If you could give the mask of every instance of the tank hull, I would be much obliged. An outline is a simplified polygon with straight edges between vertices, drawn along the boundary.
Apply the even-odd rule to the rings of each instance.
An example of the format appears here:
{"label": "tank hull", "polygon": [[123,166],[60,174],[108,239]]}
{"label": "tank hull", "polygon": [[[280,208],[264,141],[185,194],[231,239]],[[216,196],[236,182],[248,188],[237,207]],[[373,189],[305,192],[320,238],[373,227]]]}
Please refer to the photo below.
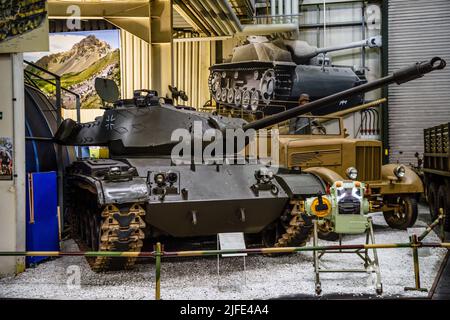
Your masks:
{"label": "tank hull", "polygon": [[[181,166],[161,165],[166,159],[142,159],[94,160],[76,161],[69,171],[69,188],[73,190],[77,188],[90,189],[91,193],[96,195],[99,206],[118,205],[130,203],[139,203],[146,211],[144,219],[146,223],[145,233],[151,236],[166,235],[177,237],[208,236],[223,232],[258,233],[262,231],[283,214],[294,194],[301,200],[325,192],[325,187],[320,179],[310,174],[295,173],[289,174],[289,178],[279,174],[270,183],[270,188],[259,187],[257,192],[254,187],[259,185],[254,173],[262,167],[257,164],[211,165]],[[137,169],[137,175],[126,181],[111,181],[99,174],[108,167],[119,167],[124,171],[132,167]],[[155,181],[155,176],[161,173],[166,174],[170,173],[177,177],[173,184],[158,185]]]}

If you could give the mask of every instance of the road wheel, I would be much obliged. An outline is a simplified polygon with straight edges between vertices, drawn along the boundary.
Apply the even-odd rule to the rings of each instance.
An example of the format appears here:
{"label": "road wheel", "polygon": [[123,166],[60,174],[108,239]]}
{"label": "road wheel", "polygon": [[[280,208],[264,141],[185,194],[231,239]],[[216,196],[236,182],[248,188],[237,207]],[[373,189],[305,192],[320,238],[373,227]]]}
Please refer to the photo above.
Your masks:
{"label": "road wheel", "polygon": [[404,195],[393,198],[389,204],[394,206],[393,210],[383,212],[384,217],[387,223],[391,228],[398,229],[406,229],[413,226],[417,219],[418,213],[417,200],[412,196],[408,195]]}
{"label": "road wheel", "polygon": [[438,216],[438,210],[437,201],[438,187],[436,183],[435,182],[431,182],[428,187],[427,190],[427,201],[428,201],[431,218],[434,221]]}
{"label": "road wheel", "polygon": [[439,188],[437,196],[437,205],[438,205],[437,209],[438,211],[441,207],[442,208],[446,216],[445,223],[444,221],[445,226],[445,230],[448,231],[450,230],[450,219],[449,215],[450,215],[449,209],[450,209],[449,199],[450,195],[448,187],[445,185],[441,185]]}

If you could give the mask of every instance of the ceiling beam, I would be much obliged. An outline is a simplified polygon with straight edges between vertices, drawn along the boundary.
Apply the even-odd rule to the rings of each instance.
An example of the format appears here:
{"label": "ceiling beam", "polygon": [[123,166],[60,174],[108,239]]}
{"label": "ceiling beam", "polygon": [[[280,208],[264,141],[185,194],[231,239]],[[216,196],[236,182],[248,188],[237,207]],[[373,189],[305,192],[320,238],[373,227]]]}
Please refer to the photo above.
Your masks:
{"label": "ceiling beam", "polygon": [[149,17],[149,1],[129,1],[125,2],[111,1],[91,1],[87,2],[83,1],[61,1],[49,0],[48,3],[49,18],[69,18],[67,17],[75,18],[74,13],[67,10],[72,6],[77,6],[80,10],[80,18],[87,19],[95,19],[107,17],[124,18]]}

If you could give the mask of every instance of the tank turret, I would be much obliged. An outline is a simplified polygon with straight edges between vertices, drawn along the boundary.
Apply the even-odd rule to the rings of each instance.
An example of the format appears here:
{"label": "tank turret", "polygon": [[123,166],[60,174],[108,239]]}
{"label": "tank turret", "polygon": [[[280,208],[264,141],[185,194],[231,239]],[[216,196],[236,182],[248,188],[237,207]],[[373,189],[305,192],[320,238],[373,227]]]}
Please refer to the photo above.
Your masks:
{"label": "tank turret", "polygon": [[172,147],[179,142],[172,140],[172,134],[176,129],[183,128],[193,132],[195,122],[201,122],[203,133],[209,129],[216,129],[223,132],[227,129],[258,129],[265,128],[334,103],[343,99],[349,99],[353,96],[373,90],[392,83],[400,84],[418,78],[431,71],[444,68],[445,62],[442,58],[435,57],[429,61],[417,63],[396,72],[391,75],[305,104],[253,122],[249,123],[242,119],[225,117],[206,113],[180,109],[164,102],[163,98],[158,98],[156,91],[146,90],[139,90],[133,99],[120,100],[114,103],[114,107],[106,110],[103,116],[97,118],[92,122],[79,124],[68,118],[62,123],[55,136],[57,142],[67,145],[102,146],[108,146],[113,156],[124,155],[137,156],[170,154]]}
{"label": "tank turret", "polygon": [[[299,40],[285,40],[281,39],[269,40],[265,37],[254,36],[247,39],[250,43],[234,48],[231,62],[213,65],[210,69],[209,88],[212,95],[218,104],[229,107],[246,109],[250,112],[262,112],[266,114],[272,114],[296,106],[299,97],[303,94],[307,94],[314,100],[348,89],[360,84],[365,83],[364,79],[356,74],[352,67],[333,66],[329,60],[323,55],[329,52],[361,47],[377,48],[381,46],[381,37],[377,36],[360,41],[337,46],[321,48],[310,46],[307,42]],[[324,110],[313,110],[314,114],[320,115],[348,108],[363,103],[363,95],[355,96],[350,100],[342,100]]]}
{"label": "tank turret", "polygon": [[305,41],[299,40],[279,40],[269,41],[266,37],[256,36],[247,38],[250,43],[234,48],[231,60],[232,63],[250,61],[268,61],[291,62],[298,64],[310,64],[310,60],[320,54],[325,54],[331,52],[360,47],[378,48],[382,46],[381,36],[377,36],[362,40],[341,45],[321,48],[316,47],[311,45]]}

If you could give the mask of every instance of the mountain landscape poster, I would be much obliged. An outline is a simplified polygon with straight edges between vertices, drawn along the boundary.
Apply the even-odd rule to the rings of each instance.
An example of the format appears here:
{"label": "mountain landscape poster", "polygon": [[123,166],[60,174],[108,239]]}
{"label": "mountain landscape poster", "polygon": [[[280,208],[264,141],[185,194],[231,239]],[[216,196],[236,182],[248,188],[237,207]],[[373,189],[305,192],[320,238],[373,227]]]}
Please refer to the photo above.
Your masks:
{"label": "mountain landscape poster", "polygon": [[[50,52],[29,53],[25,55],[25,59],[30,61],[41,67],[61,76],[61,82],[62,86],[75,92],[81,96],[81,108],[100,108],[102,104],[100,99],[95,91],[94,84],[95,77],[100,77],[112,79],[120,86],[120,71],[119,30],[102,30],[100,31],[72,32],[64,33],[54,33],[50,34]],[[63,100],[64,108],[69,109],[75,108],[75,100],[73,96],[64,93]],[[39,87],[46,93],[51,94],[55,89],[51,84],[40,82]],[[42,74],[41,72],[29,66],[27,69],[38,74]]]}

